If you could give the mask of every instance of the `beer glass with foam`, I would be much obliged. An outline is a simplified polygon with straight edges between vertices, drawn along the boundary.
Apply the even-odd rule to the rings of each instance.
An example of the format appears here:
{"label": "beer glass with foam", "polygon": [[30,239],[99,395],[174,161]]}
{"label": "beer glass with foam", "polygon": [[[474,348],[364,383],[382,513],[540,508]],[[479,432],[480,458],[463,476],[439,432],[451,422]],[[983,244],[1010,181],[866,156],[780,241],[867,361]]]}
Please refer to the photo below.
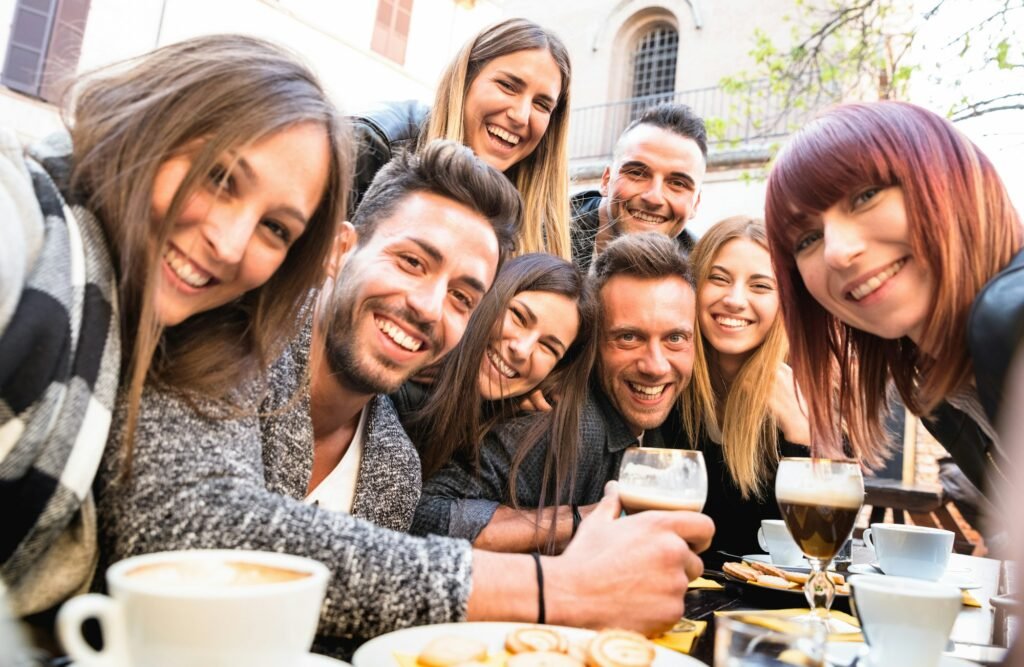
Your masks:
{"label": "beer glass with foam", "polygon": [[864,498],[864,485],[859,464],[854,461],[802,458],[785,458],[780,461],[776,481],[776,497],[782,515],[791,534],[812,566],[811,576],[803,588],[812,613],[825,618],[835,595],[835,585],[825,574],[827,567],[850,535]]}
{"label": "beer glass with foam", "polygon": [[707,493],[707,473],[702,453],[694,450],[634,447],[626,450],[620,465],[619,478],[619,491],[622,504],[627,513],[649,510],[686,510],[700,512],[705,504]]}

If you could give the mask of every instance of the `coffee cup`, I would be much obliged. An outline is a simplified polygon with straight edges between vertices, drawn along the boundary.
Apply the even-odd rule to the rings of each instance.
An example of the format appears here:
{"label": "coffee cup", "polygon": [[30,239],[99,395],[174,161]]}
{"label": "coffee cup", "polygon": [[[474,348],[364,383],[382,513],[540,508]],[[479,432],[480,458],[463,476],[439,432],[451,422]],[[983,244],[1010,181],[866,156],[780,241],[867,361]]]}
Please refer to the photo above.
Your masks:
{"label": "coffee cup", "polygon": [[903,667],[936,667],[961,607],[962,599],[960,589],[951,585],[893,576],[869,575],[854,575],[849,580],[853,603],[865,640],[869,647],[868,664],[874,667],[885,667],[896,665]]}
{"label": "coffee cup", "polygon": [[952,551],[954,535],[951,531],[926,527],[901,524],[882,524],[876,523],[864,532],[863,539],[866,545],[874,548],[879,567],[886,574],[935,581],[941,578],[945,571]]}
{"label": "coffee cup", "polygon": [[762,550],[769,553],[772,564],[784,566],[806,566],[806,562],[799,546],[793,538],[783,520],[766,519],[761,521],[761,526],[757,533],[758,543]]}
{"label": "coffee cup", "polygon": [[[112,565],[106,573],[110,596],[93,594],[73,598],[61,608],[56,622],[60,639],[76,665],[84,667],[169,667],[183,665],[269,667],[300,663],[312,645],[329,576],[328,568],[314,560],[285,554],[230,550],[201,550],[156,553],[127,559]],[[82,622],[93,617],[99,622],[103,637],[103,648],[97,652],[82,638]]]}

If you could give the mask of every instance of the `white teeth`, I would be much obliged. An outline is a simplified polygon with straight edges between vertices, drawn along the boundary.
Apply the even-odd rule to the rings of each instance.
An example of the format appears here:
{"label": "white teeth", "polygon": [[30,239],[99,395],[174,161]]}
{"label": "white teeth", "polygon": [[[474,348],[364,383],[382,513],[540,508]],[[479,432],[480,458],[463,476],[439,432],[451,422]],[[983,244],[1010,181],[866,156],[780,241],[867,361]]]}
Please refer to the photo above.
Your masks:
{"label": "white teeth", "polygon": [[398,345],[407,350],[414,352],[419,350],[422,345],[421,341],[409,336],[397,326],[389,321],[380,319],[375,319],[377,327]]}
{"label": "white teeth", "polygon": [[164,259],[174,272],[182,281],[191,286],[198,288],[203,287],[210,282],[212,276],[204,275],[194,268],[191,262],[185,257],[172,248],[168,247],[164,255]]}
{"label": "white teeth", "polygon": [[750,322],[744,319],[731,318],[723,316],[714,316],[715,321],[723,326],[733,328],[742,328],[748,326]]}
{"label": "white teeth", "polygon": [[517,372],[506,364],[494,351],[489,348],[486,351],[487,356],[497,369],[505,376],[510,379],[512,379],[518,376]]}
{"label": "white teeth", "polygon": [[489,133],[513,145],[513,146],[518,144],[520,140],[519,136],[511,133],[496,125],[487,125],[486,128]]}
{"label": "white teeth", "polygon": [[632,209],[628,209],[631,216],[643,222],[654,224],[661,224],[666,222],[667,218],[649,213],[644,211]]}
{"label": "white teeth", "polygon": [[901,259],[892,264],[884,270],[869,279],[859,286],[850,291],[850,295],[857,301],[872,293],[893,276],[902,268],[907,259]]}
{"label": "white teeth", "polygon": [[637,384],[638,383],[628,382],[631,389],[636,392],[643,394],[648,397],[655,397],[661,395],[667,385],[649,386]]}

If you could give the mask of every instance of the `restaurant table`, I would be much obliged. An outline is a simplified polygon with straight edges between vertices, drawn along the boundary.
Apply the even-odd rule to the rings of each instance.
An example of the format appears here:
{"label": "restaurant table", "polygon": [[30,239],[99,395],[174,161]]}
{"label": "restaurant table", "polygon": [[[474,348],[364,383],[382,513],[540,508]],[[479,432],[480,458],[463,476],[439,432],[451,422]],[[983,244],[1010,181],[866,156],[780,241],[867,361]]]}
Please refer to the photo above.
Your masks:
{"label": "restaurant table", "polygon": [[[977,545],[973,544],[949,510],[950,500],[941,486],[925,484],[908,484],[896,479],[873,477],[864,477],[865,497],[864,505],[881,512],[888,508],[893,510],[893,522],[901,524],[908,521],[913,524],[949,530],[954,533],[955,541],[954,550],[959,553],[972,553]],[[877,519],[872,512],[872,522]],[[881,521],[881,513],[877,518]],[[856,535],[860,535],[859,529]]]}
{"label": "restaurant table", "polygon": [[[695,643],[690,655],[708,664],[713,664],[715,611],[759,610],[806,607],[806,602],[798,596],[773,596],[758,595],[751,602],[750,589],[727,579],[719,572],[706,569],[704,576],[724,584],[724,589],[691,590],[685,595],[686,619],[707,621],[708,626]],[[972,579],[980,586],[970,591],[980,604],[981,608],[963,607],[954,624],[950,638],[955,642],[989,645],[996,639],[993,609],[988,600],[999,593],[1002,573],[1002,561],[953,553],[947,570]],[[870,563],[873,559],[872,549],[856,544],[853,550],[853,563]],[[770,600],[777,600],[778,604],[766,604]]]}

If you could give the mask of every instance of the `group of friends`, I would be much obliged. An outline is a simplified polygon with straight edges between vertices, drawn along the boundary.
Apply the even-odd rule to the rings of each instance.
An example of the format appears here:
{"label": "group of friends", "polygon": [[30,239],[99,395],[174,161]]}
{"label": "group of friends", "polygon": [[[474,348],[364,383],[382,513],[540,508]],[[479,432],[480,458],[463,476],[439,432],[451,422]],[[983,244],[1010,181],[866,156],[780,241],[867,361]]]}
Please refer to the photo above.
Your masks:
{"label": "group of friends", "polygon": [[[991,477],[1011,475],[997,429],[1004,384],[1022,326],[1022,224],[988,158],[946,120],[911,104],[886,102],[838,105],[797,132],[776,157],[769,176],[764,220],[742,216],[719,221],[697,240],[685,227],[699,207],[707,159],[705,123],[684,105],[650,108],[623,130],[598,190],[569,195],[567,147],[571,69],[567,51],[551,30],[516,18],[486,29],[469,41],[445,70],[433,106],[393,102],[362,116],[340,116],[307,66],[275,45],[250,37],[222,35],[187,39],[81,81],[67,110],[67,132],[26,149],[8,132],[0,137],[0,404],[0,573],[14,614],[43,629],[64,599],[102,584],[104,567],[127,556],[173,549],[221,548],[281,551],[315,558],[333,571],[319,628],[318,650],[343,656],[368,638],[402,627],[458,620],[537,620],[582,627],[625,626],[650,634],[669,628],[682,616],[685,588],[704,568],[700,554],[752,552],[759,520],[778,516],[773,476],[780,456],[844,456],[878,467],[894,447],[883,425],[894,392],[948,450],[970,480],[988,493]],[[651,512],[623,516],[614,481],[624,451],[634,445],[702,450],[711,482],[704,512]]]}

